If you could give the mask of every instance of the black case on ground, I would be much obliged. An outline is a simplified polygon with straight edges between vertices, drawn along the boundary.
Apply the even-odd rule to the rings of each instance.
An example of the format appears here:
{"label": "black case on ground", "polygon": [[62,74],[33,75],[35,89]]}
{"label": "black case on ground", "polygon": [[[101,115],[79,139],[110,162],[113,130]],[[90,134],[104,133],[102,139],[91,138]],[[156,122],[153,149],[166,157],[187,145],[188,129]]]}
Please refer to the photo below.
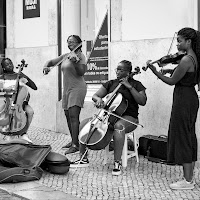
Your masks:
{"label": "black case on ground", "polygon": [[147,159],[151,161],[156,162],[162,163],[169,164],[173,165],[173,163],[167,163],[167,136],[163,135],[158,136],[152,135],[145,135],[139,138],[139,145],[138,152],[140,155],[144,155]]}
{"label": "black case on ground", "polygon": [[70,162],[64,155],[54,152],[51,151],[47,156],[44,161],[41,165],[41,168],[44,170],[49,172],[53,174],[66,174],[69,170],[70,166]]}

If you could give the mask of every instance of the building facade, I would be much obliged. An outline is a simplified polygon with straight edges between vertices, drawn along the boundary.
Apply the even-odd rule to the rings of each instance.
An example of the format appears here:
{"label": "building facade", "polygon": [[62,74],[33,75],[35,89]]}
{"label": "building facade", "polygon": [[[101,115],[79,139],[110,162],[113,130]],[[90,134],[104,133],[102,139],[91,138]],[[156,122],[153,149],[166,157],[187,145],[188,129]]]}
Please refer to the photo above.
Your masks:
{"label": "building facade", "polygon": [[[72,34],[77,34],[83,39],[83,53],[89,57],[91,49],[101,28],[106,13],[108,13],[108,79],[116,78],[114,70],[118,62],[124,59],[131,60],[133,67],[139,66],[141,69],[149,59],[155,60],[167,54],[171,44],[175,32],[184,27],[191,27],[199,30],[199,12],[200,8],[198,0],[121,0],[14,0],[0,0],[0,2],[4,2],[3,12],[5,13],[4,22],[0,21],[0,28],[6,26],[6,35],[0,39],[6,41],[4,49],[5,53],[0,52],[3,56],[10,57],[16,66],[23,58],[28,63],[28,67],[23,72],[35,81],[38,87],[38,91],[30,91],[31,95],[30,104],[34,109],[35,113],[32,125],[43,128],[61,132],[68,133],[65,116],[61,107],[62,95],[62,75],[59,67],[55,67],[47,76],[43,76],[42,70],[44,63],[48,60],[68,51],[66,41],[68,36]],[[173,86],[169,86],[163,83],[159,80],[148,70],[146,72],[141,70],[140,74],[134,77],[141,81],[147,88],[146,92],[148,99],[147,105],[139,109],[140,122],[144,127],[140,134],[167,135],[169,121],[172,101]],[[88,90],[84,107],[81,113],[81,120],[87,117],[91,117],[97,111],[94,107],[91,98],[93,94],[100,86],[100,84],[88,84]],[[176,41],[172,44],[171,53],[176,53]],[[200,142],[200,126],[197,122],[197,137]]]}

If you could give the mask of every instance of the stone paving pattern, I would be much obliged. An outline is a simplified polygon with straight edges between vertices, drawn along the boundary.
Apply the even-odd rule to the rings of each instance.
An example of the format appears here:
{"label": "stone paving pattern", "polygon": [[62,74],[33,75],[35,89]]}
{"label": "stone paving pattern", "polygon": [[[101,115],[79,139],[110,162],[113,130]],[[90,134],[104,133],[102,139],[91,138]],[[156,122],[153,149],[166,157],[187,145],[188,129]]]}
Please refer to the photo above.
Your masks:
{"label": "stone paving pattern", "polygon": [[[90,166],[87,168],[70,169],[68,173],[64,175],[57,175],[44,172],[42,178],[37,182],[43,185],[47,186],[82,199],[91,200],[97,199],[98,200],[123,200],[138,199],[142,200],[167,199],[174,199],[178,200],[185,199],[200,199],[200,169],[195,167],[195,176],[196,184],[194,190],[172,190],[169,188],[169,184],[176,181],[182,177],[182,167],[178,166],[173,166],[151,162],[142,156],[138,157],[141,159],[138,164],[135,158],[129,159],[127,168],[123,169],[123,173],[119,176],[112,176],[111,172],[113,167],[113,155],[111,154],[106,165],[103,165],[104,150],[96,151],[89,150],[89,156]],[[70,141],[70,137],[64,134],[55,132],[48,130],[35,127],[31,127],[28,132],[30,138],[34,144],[41,145],[51,145],[53,151],[57,152],[64,155],[64,151],[61,147]],[[71,162],[79,158],[78,153],[66,156]]]}

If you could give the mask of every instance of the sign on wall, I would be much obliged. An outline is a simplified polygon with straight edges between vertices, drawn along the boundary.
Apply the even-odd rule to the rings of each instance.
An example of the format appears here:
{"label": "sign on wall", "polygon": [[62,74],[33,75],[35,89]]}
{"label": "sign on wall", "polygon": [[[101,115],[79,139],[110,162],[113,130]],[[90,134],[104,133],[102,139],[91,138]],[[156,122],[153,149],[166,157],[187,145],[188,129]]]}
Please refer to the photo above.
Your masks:
{"label": "sign on wall", "polygon": [[23,0],[23,19],[29,18],[40,17],[40,0]]}
{"label": "sign on wall", "polygon": [[107,13],[103,21],[102,25],[98,34],[96,38],[96,40],[93,47],[87,62],[87,70],[84,76],[86,83],[94,84],[98,84],[107,82],[108,78],[108,13]]}

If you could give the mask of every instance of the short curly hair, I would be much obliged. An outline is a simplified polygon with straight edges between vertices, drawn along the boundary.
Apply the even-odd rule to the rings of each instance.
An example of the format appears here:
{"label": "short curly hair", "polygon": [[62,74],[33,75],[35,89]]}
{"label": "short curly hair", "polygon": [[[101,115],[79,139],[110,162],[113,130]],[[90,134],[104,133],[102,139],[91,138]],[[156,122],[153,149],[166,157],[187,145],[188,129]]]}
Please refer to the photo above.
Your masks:
{"label": "short curly hair", "polygon": [[129,72],[133,71],[132,70],[132,63],[130,61],[126,60],[123,60],[119,62],[122,63],[128,68]]}

